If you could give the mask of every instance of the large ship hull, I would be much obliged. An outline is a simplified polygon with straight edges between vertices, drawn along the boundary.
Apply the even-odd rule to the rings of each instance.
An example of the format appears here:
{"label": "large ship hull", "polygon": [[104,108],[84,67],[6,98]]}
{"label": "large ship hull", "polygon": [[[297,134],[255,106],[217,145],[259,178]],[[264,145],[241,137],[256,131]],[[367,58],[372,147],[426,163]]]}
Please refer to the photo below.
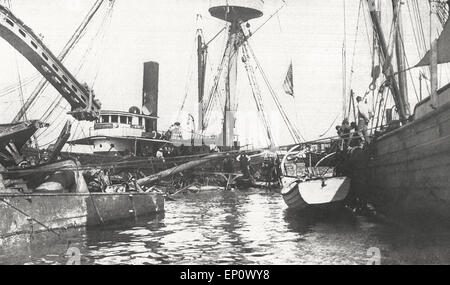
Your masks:
{"label": "large ship hull", "polygon": [[450,103],[445,103],[437,109],[430,112],[408,124],[398,129],[376,139],[368,149],[360,152],[356,151],[352,161],[355,168],[353,175],[353,188],[359,195],[367,201],[373,203],[378,211],[396,220],[403,220],[433,222],[439,221],[444,222],[450,221]]}

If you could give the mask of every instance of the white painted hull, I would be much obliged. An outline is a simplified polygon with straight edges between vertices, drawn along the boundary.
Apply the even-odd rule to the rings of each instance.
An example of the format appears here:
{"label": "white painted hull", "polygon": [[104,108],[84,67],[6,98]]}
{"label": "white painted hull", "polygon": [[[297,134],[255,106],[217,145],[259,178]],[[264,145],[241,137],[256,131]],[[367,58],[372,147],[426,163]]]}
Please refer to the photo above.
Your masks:
{"label": "white painted hull", "polygon": [[289,208],[296,209],[303,209],[311,206],[315,206],[331,204],[345,200],[349,193],[351,181],[348,177],[336,177],[302,182],[297,180],[296,178],[284,177],[283,180],[283,187],[282,194],[285,202]]}

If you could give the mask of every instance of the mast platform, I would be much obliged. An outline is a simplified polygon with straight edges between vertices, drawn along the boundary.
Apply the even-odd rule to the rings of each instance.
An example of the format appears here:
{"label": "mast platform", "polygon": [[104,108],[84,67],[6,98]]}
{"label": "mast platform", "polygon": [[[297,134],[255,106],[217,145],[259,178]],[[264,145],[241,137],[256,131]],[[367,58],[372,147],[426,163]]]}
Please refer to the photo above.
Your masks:
{"label": "mast platform", "polygon": [[230,22],[241,21],[246,22],[252,19],[261,17],[263,14],[263,6],[264,2],[261,0],[210,0],[210,7],[209,11],[212,16],[225,21]]}

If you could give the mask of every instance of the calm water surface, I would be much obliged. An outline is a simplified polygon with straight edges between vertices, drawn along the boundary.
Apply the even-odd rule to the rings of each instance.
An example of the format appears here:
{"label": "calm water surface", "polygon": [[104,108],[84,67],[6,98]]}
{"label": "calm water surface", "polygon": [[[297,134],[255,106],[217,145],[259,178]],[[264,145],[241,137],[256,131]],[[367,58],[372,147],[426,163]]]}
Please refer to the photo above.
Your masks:
{"label": "calm water surface", "polygon": [[166,214],[122,223],[118,225],[102,227],[74,232],[70,238],[50,240],[11,253],[0,249],[0,264],[67,264],[66,250],[70,247],[76,247],[81,250],[81,264],[260,264],[365,264],[380,251],[381,264],[450,264],[450,230],[441,230],[434,233],[428,231],[408,230],[377,221],[354,215],[347,210],[340,210],[329,213],[309,213],[295,214],[287,211],[280,194],[253,191],[248,193],[236,192],[197,195],[191,194],[166,203]]}

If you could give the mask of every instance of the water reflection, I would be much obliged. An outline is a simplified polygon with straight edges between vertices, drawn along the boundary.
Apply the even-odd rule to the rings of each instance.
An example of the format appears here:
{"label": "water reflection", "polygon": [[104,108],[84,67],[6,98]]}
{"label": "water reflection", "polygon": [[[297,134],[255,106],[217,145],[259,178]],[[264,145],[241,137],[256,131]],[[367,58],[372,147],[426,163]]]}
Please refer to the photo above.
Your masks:
{"label": "water reflection", "polygon": [[[78,241],[71,243],[81,247],[82,257],[81,264],[366,264],[369,257],[368,249],[374,247],[381,249],[382,264],[449,263],[450,259],[449,244],[450,231],[440,231],[436,234],[413,232],[373,221],[363,217],[357,217],[347,210],[335,209],[328,212],[309,211],[300,214],[289,212],[278,194],[255,191],[247,192],[225,192],[196,195],[192,194],[166,203],[166,214],[141,219],[112,226],[107,226],[90,229],[77,235]],[[0,263],[39,264],[66,264],[66,258],[63,253],[67,248],[67,241],[60,241],[56,246],[55,243],[29,249],[24,255],[0,253]]]}

